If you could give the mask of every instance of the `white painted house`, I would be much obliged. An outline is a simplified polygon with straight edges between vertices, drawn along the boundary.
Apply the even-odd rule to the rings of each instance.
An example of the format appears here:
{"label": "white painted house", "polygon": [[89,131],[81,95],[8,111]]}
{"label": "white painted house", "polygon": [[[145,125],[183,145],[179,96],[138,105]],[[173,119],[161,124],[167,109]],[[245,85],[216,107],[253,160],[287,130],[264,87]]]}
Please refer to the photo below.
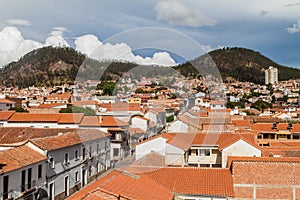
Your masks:
{"label": "white painted house", "polygon": [[222,149],[222,168],[226,168],[227,166],[228,156],[238,156],[257,157],[261,157],[261,151],[258,146],[245,141],[242,138],[238,140],[229,145]]}
{"label": "white painted house", "polygon": [[9,110],[10,108],[15,107],[15,103],[16,102],[5,99],[0,99],[0,112],[2,110],[6,111],[4,110]]}
{"label": "white painted house", "polygon": [[110,165],[110,141],[106,133],[97,130],[85,129],[49,137],[40,138],[32,140],[26,145],[47,156],[47,167],[46,180],[47,184],[46,187],[48,194],[50,200],[57,199],[62,199],[77,191],[91,181],[97,176],[106,170]]}
{"label": "white painted house", "polygon": [[[41,190],[45,190],[46,186],[46,165],[47,157],[43,154],[28,147],[29,146],[23,146],[17,147],[6,150],[0,151],[0,200],[11,199],[37,199],[38,195]],[[40,196],[40,199],[45,199]]]}

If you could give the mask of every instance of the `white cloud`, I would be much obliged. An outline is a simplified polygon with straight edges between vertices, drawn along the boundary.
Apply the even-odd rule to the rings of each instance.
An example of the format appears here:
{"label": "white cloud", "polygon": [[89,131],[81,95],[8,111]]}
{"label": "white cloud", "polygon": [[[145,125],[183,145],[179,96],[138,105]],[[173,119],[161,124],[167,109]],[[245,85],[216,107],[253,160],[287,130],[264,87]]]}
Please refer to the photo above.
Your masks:
{"label": "white cloud", "polygon": [[[148,57],[144,58],[143,57],[134,55],[131,48],[127,44],[123,43],[114,44],[106,43],[102,43],[96,36],[92,35],[85,35],[78,37],[75,41],[75,49],[93,58],[100,60],[110,60],[112,59],[130,61],[140,64],[166,65],[164,66],[176,65],[175,61],[171,57],[167,52],[161,52],[155,53],[152,57]],[[24,39],[21,32],[15,27],[6,27],[0,31],[0,67],[5,65],[13,61],[17,61],[21,57],[27,53],[33,50],[46,46],[70,46],[64,38],[63,34],[66,29],[62,27],[57,27],[53,29],[49,36],[46,40],[44,44],[32,40]]]}
{"label": "white cloud", "polygon": [[66,29],[61,28],[63,27],[55,28],[54,29],[46,40],[47,41],[43,44],[34,40],[24,39],[21,32],[15,27],[9,27],[11,26],[3,28],[0,32],[0,67],[10,63],[10,62],[15,61],[16,61],[21,57],[33,50],[40,48],[44,46],[69,46],[69,45],[65,40],[63,37],[63,33]]}
{"label": "white cloud", "polygon": [[30,26],[31,25],[30,21],[22,19],[7,19],[6,22],[7,24],[14,25],[15,25]]}
{"label": "white cloud", "polygon": [[295,33],[300,32],[300,19],[295,25],[294,23],[292,27],[289,27],[286,29],[288,33],[294,34]]}
{"label": "white cloud", "polygon": [[63,34],[67,29],[63,27],[55,27],[53,31],[51,32],[50,36],[46,39],[45,46],[63,47],[67,47],[69,46],[68,42],[64,39]]}
{"label": "white cloud", "polygon": [[199,10],[185,4],[181,1],[177,0],[162,0],[164,1],[160,1],[155,5],[154,9],[157,13],[156,14],[156,18],[159,20],[163,20],[168,22],[171,24],[185,26],[199,27],[204,26],[210,26],[215,25],[217,21],[207,16]]}
{"label": "white cloud", "polygon": [[7,64],[13,61],[16,61],[25,54],[35,49],[42,47],[42,44],[32,40],[28,40],[24,39],[21,33],[17,28],[13,27],[6,27],[0,31],[0,66],[6,65]]}
{"label": "white cloud", "polygon": [[139,64],[152,65],[160,65],[167,66],[176,65],[175,61],[172,58],[167,52],[159,52],[155,53],[152,57],[148,57],[144,58],[138,55],[134,55],[131,48],[127,44],[123,43],[112,44],[108,43],[102,43],[96,36],[92,35],[84,35],[79,37],[75,41],[75,49],[87,55],[92,58],[99,60],[121,60],[135,62]]}

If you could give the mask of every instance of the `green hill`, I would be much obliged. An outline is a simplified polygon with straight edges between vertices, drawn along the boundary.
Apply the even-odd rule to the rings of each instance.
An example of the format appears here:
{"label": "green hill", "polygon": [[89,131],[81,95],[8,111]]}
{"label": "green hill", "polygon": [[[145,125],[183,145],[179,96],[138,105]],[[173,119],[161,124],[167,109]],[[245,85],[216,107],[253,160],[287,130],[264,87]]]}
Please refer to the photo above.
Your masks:
{"label": "green hill", "polygon": [[[225,48],[212,51],[191,61],[172,68],[164,67],[159,67],[139,66],[135,63],[114,61],[106,61],[100,62],[89,58],[71,48],[63,48],[45,47],[33,51],[25,55],[17,62],[13,62],[0,69],[0,85],[11,86],[18,86],[22,88],[34,85],[37,86],[48,86],[59,85],[63,83],[73,83],[75,79],[80,80],[98,79],[107,80],[113,79],[117,80],[127,72],[139,76],[156,77],[162,74],[168,74],[172,75],[172,69],[177,70],[185,76],[196,76],[201,71],[209,71],[215,64],[222,75],[223,80],[230,78],[232,80],[247,81],[264,84],[264,70],[270,66],[277,67],[279,72],[279,80],[285,80],[295,78],[300,78],[300,70],[283,66],[276,63],[270,59],[255,51],[243,48]],[[200,67],[197,72],[194,66]]]}
{"label": "green hill", "polygon": [[[243,48],[239,48],[235,47],[233,48],[226,48],[215,50],[210,52],[206,55],[201,56],[192,61],[185,63],[175,67],[179,71],[186,76],[191,75],[195,76],[199,72],[193,66],[206,69],[211,68],[214,63],[220,72],[223,79],[230,78],[241,81],[247,81],[257,83],[264,84],[264,70],[271,66],[278,68],[279,80],[286,80],[296,78],[300,78],[300,69],[286,67],[276,63],[270,59],[264,56],[260,53],[249,49]],[[212,62],[205,62],[208,56],[210,57]],[[198,63],[193,65],[192,63]]]}

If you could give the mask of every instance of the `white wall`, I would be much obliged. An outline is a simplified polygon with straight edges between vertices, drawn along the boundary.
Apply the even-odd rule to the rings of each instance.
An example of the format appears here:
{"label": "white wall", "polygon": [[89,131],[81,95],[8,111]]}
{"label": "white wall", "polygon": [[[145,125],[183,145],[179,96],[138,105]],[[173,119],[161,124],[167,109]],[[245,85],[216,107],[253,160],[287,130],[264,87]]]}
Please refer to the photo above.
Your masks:
{"label": "white wall", "polygon": [[[47,178],[48,185],[53,182],[54,182],[55,195],[57,195],[64,192],[64,178],[69,175],[69,188],[73,187],[77,184],[82,182],[82,170],[85,169],[86,171],[87,178],[89,178],[89,168],[91,165],[92,171],[91,176],[95,175],[98,171],[98,163],[100,163],[102,169],[108,169],[111,158],[110,160],[110,142],[109,138],[102,138],[100,139],[73,146],[48,152],[48,157],[54,158],[55,166],[56,167],[52,168],[48,165],[47,170]],[[65,165],[64,159],[67,152],[69,155],[69,163]],[[86,155],[85,158],[86,161],[84,165],[80,164],[85,161],[83,159],[83,149],[85,148]],[[79,174],[78,181],[75,180],[75,174],[77,171]],[[78,159],[75,159],[75,151],[78,150]],[[90,150],[90,146],[92,149],[91,158],[89,154]],[[97,144],[99,145],[98,152],[97,151]],[[105,145],[105,140],[106,142],[106,148]]]}
{"label": "white wall", "polygon": [[137,118],[139,117],[134,117],[130,120],[132,120],[131,124],[132,128],[139,128],[145,131],[149,130],[148,129],[148,121],[143,119]]}
{"label": "white wall", "polygon": [[240,140],[222,150],[222,168],[228,167],[227,166],[228,156],[247,156],[251,157],[255,156],[257,157],[261,157],[261,151],[257,148],[253,146],[242,140]]}
{"label": "white wall", "polygon": [[[29,184],[27,183],[28,178],[28,169],[32,167],[32,173],[31,177],[32,181],[36,180],[36,186],[42,187],[45,186],[46,182],[46,161],[42,161],[37,163],[12,171],[0,175],[0,200],[3,200],[3,194],[2,196],[3,190],[3,177],[7,175],[9,176],[9,182],[8,191],[12,190],[13,192],[10,193],[9,196],[15,198],[20,196],[21,194],[21,176],[22,170],[26,170],[26,174],[25,185]],[[42,177],[38,179],[38,165],[39,165],[42,164]],[[25,189],[28,190],[27,186]]]}
{"label": "white wall", "polygon": [[182,132],[184,133],[188,132],[188,125],[179,120],[175,120],[177,121],[170,123],[170,125],[167,129],[167,132],[171,132],[178,133]]}
{"label": "white wall", "polygon": [[166,150],[165,163],[168,165],[179,165],[183,166],[185,164],[184,161],[184,150],[181,149],[175,146],[168,144],[166,146]]}
{"label": "white wall", "polygon": [[164,156],[165,156],[166,148],[166,139],[165,139],[161,137],[158,137],[154,139],[151,139],[142,143],[137,145],[136,148],[136,160],[137,160],[143,157],[148,154],[152,151],[154,151]]}

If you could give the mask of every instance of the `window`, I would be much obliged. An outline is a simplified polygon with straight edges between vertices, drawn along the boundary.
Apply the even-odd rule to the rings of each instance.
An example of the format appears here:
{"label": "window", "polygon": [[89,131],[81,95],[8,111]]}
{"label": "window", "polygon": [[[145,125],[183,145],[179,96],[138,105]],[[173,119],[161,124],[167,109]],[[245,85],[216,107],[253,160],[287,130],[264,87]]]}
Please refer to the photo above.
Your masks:
{"label": "window", "polygon": [[50,168],[54,168],[55,167],[54,158],[50,157],[49,160],[49,166]]}
{"label": "window", "polygon": [[89,176],[92,176],[92,166],[89,166]]}
{"label": "window", "polygon": [[204,152],[205,157],[206,156],[210,156],[211,154],[210,149],[205,149]]}
{"label": "window", "polygon": [[42,165],[40,165],[42,164],[38,165],[38,178],[42,178]]}
{"label": "window", "polygon": [[70,195],[69,194],[69,178],[70,177],[66,176],[64,181],[65,195],[66,196]]}
{"label": "window", "polygon": [[69,164],[69,154],[67,153],[65,153],[64,162],[65,164]]}
{"label": "window", "polygon": [[83,160],[84,160],[86,155],[86,151],[84,147],[83,146],[82,152]]}
{"label": "window", "polygon": [[74,155],[76,161],[77,160],[79,159],[78,150],[75,150],[75,157]]}
{"label": "window", "polygon": [[28,170],[28,174],[27,181],[28,189],[31,189],[32,183],[32,168],[29,168]]}
{"label": "window", "polygon": [[3,199],[8,199],[8,195],[9,197],[8,192],[9,180],[9,176],[7,175],[3,177]]}
{"label": "window", "polygon": [[77,172],[79,171],[75,172],[75,182],[78,182],[79,180],[79,172]]}
{"label": "window", "polygon": [[118,148],[114,148],[113,151],[113,156],[119,156],[119,149]]}
{"label": "window", "polygon": [[90,146],[89,149],[89,157],[92,157],[92,146]]}
{"label": "window", "polygon": [[25,190],[25,186],[26,182],[25,184],[26,178],[26,170],[22,170],[21,175],[21,192],[24,192]]}
{"label": "window", "polygon": [[97,173],[101,171],[101,163],[99,161],[97,164]]}
{"label": "window", "polygon": [[107,141],[105,141],[105,152],[107,149]]}

